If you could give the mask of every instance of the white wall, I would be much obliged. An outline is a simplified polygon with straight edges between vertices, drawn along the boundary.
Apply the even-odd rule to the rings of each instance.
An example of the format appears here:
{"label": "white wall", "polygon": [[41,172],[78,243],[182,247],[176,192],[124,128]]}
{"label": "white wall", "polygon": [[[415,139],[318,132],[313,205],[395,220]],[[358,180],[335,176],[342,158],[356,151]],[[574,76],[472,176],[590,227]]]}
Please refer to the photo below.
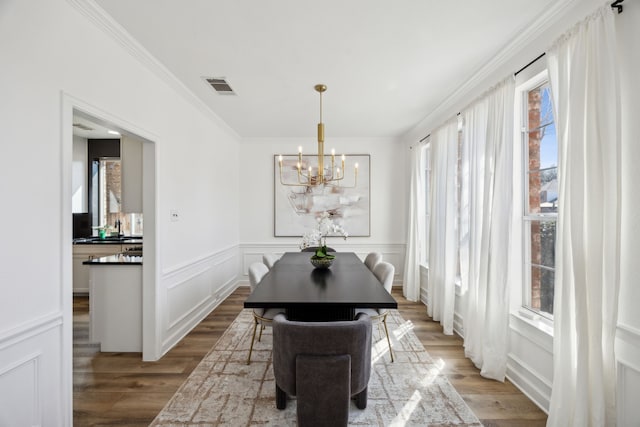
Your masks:
{"label": "white wall", "polygon": [[[2,131],[0,154],[5,161],[1,170],[2,196],[12,207],[0,209],[3,234],[0,243],[0,403],[0,425],[71,425],[71,246],[72,164],[71,108],[75,106],[113,122],[154,142],[155,148],[155,186],[157,223],[153,229],[145,228],[145,240],[149,232],[155,236],[156,285],[150,305],[157,321],[154,353],[161,355],[234,286],[238,270],[239,215],[238,206],[238,172],[232,160],[238,158],[238,137],[177,85],[167,74],[107,21],[94,14],[91,2],[62,1],[7,0],[0,7],[0,94],[0,127]],[[169,211],[175,209],[181,214],[179,222],[169,222]]]}
{"label": "white wall", "polygon": [[[640,408],[634,400],[640,390],[640,312],[637,308],[640,292],[637,279],[640,275],[640,243],[637,238],[640,233],[640,193],[636,188],[640,178],[640,146],[637,142],[640,131],[639,111],[640,107],[640,52],[637,48],[637,42],[640,38],[640,3],[626,1],[623,14],[616,15],[621,81],[622,107],[621,123],[622,129],[621,208],[622,227],[621,232],[621,286],[618,327],[616,344],[618,376],[619,413],[618,426],[636,425],[640,415]],[[603,3],[598,1],[584,0],[557,4],[558,10],[550,10],[545,18],[533,26],[530,32],[524,32],[524,37],[510,44],[490,63],[469,80],[467,85],[451,95],[438,110],[426,118],[405,136],[405,144],[412,144],[469,104],[474,98],[545,51],[555,39]],[[510,318],[508,366],[507,377],[544,410],[548,410],[553,374],[553,333],[542,323],[524,316],[514,310]],[[464,321],[460,307],[464,306],[464,295],[457,294],[455,319],[457,332],[463,333]],[[423,274],[422,297],[426,301],[426,274]],[[521,286],[517,281],[514,286]]]}
{"label": "white wall", "polygon": [[[384,258],[396,266],[396,283],[401,281],[403,271],[407,196],[405,180],[406,160],[405,147],[395,140],[380,138],[337,138],[325,135],[326,152],[334,146],[337,152],[348,154],[370,154],[371,170],[370,182],[371,194],[371,237],[350,237],[345,241],[338,239],[330,242],[332,247],[342,251],[353,251],[364,257],[370,250],[382,251]],[[274,237],[274,155],[297,153],[297,147],[302,145],[305,153],[316,153],[317,141],[315,135],[305,138],[247,138],[242,141],[239,154],[240,176],[240,240],[242,244],[244,273],[250,263],[258,260],[263,252],[299,251],[300,238]]]}
{"label": "white wall", "polygon": [[640,130],[640,52],[637,45],[640,38],[640,3],[626,1],[624,5],[624,12],[616,19],[620,65],[621,63],[622,147],[621,194],[622,201],[621,254],[621,286],[616,350],[620,397],[618,404],[619,426],[636,425],[640,419],[640,408],[637,403],[637,397],[640,392],[640,311],[637,306],[640,299],[640,286],[638,286],[640,274],[640,239],[640,193],[637,186],[640,181],[640,145],[638,141]]}

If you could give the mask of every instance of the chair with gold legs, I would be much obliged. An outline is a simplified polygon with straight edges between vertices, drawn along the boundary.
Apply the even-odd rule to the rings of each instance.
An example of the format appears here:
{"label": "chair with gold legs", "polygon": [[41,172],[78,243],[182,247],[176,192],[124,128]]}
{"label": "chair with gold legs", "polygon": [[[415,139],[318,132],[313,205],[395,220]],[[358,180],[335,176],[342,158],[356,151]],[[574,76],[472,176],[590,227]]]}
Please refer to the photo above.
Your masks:
{"label": "chair with gold legs", "polygon": [[[373,268],[373,273],[378,279],[387,292],[391,293],[395,269],[393,265],[384,261],[379,261]],[[393,363],[394,359],[386,321],[388,313],[388,309],[356,308],[356,311],[368,314],[373,323],[383,324],[389,350],[391,360]]]}
{"label": "chair with gold legs", "polygon": [[[247,360],[247,365],[250,364],[252,352],[255,340],[255,336],[257,331],[258,325],[260,325],[260,331],[258,341],[261,341],[262,332],[264,328],[272,323],[274,317],[279,313],[284,312],[284,309],[274,308],[265,309],[263,308],[253,308],[254,326],[252,338]],[[264,263],[257,262],[250,265],[249,270],[249,277],[251,292],[253,292],[259,284],[262,279],[269,271],[268,267]]]}

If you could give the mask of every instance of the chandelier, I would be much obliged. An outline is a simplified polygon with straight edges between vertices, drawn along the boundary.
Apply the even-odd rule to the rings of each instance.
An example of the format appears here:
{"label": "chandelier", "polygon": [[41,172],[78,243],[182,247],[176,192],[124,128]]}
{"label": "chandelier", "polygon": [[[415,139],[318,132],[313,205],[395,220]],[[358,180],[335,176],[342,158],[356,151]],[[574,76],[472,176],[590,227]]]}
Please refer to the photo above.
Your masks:
{"label": "chandelier", "polygon": [[[335,186],[346,187],[342,184],[345,174],[345,155],[341,155],[341,162],[339,166],[336,166],[335,155],[335,149],[331,149],[330,160],[330,166],[325,166],[324,141],[324,125],[322,122],[322,95],[327,89],[326,85],[322,84],[318,84],[313,87],[320,94],[320,121],[317,126],[317,155],[302,155],[302,146],[298,147],[297,163],[291,166],[297,170],[297,178],[289,181],[284,177],[283,156],[279,155],[280,184],[288,186],[315,187],[318,186]],[[354,164],[354,183],[352,187],[357,186],[358,167],[358,163]],[[315,168],[308,160],[309,157],[316,157]]]}

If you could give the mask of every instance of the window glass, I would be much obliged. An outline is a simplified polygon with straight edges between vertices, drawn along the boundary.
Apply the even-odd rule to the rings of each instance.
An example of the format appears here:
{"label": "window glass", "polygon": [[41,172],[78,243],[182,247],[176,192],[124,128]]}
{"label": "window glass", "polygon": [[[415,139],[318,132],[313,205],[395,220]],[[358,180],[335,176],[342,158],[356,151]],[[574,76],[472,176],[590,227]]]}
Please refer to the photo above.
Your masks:
{"label": "window glass", "polygon": [[525,184],[523,222],[524,240],[525,244],[524,253],[525,288],[523,305],[547,317],[552,317],[554,291],[556,223],[558,204],[558,146],[549,85],[545,82],[524,92],[525,99],[523,115],[525,118],[526,128],[523,133]]}
{"label": "window glass", "polygon": [[430,144],[427,144],[425,148],[421,151],[423,152],[422,162],[424,166],[424,186],[423,186],[425,197],[424,196],[425,206],[425,243],[423,246],[424,252],[422,262],[428,265],[429,257],[429,244],[430,210],[430,195],[431,179],[430,156]]}

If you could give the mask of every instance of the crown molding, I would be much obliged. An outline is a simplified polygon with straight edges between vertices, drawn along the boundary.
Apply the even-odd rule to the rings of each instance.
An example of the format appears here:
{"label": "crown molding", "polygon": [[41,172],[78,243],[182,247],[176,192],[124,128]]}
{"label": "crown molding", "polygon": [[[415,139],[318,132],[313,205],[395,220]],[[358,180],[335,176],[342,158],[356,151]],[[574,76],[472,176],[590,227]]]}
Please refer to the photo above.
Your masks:
{"label": "crown molding", "polygon": [[[404,135],[404,140],[411,142],[422,137],[446,120],[445,114],[455,114],[455,108],[461,108],[462,100],[471,95],[470,99],[465,104],[471,102],[475,97],[473,91],[485,80],[498,72],[500,68],[506,65],[510,59],[523,50],[529,44],[549,30],[568,11],[577,4],[585,0],[567,0],[555,2],[545,11],[538,15],[536,19],[509,42],[500,49],[498,53],[482,66],[468,79],[447,97],[421,121]],[[507,77],[501,75],[496,77],[496,82]]]}
{"label": "crown molding", "polygon": [[66,0],[69,4],[87,18],[106,34],[120,45],[144,66],[159,77],[187,101],[215,123],[240,140],[241,136],[223,120],[206,104],[188,88],[166,67],[147,50],[122,26],[93,0]]}

